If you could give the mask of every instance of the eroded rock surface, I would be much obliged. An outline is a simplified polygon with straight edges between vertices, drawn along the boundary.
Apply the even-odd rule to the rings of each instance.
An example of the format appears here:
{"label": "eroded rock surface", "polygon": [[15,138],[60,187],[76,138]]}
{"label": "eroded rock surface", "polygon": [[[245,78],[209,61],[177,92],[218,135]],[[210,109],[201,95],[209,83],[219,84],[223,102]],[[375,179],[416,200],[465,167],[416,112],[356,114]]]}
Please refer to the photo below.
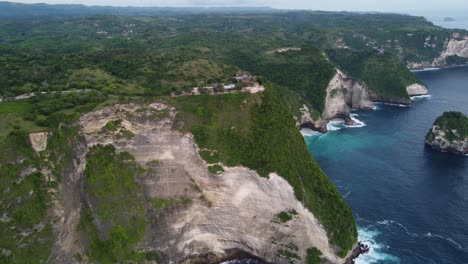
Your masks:
{"label": "eroded rock surface", "polygon": [[[275,174],[270,174],[269,178],[262,178],[256,172],[244,167],[226,168],[224,172],[216,175],[209,173],[206,162],[201,159],[193,135],[172,129],[177,110],[164,104],[156,103],[147,106],[131,105],[115,105],[86,114],[80,120],[88,149],[97,144],[113,144],[118,151],[127,151],[134,155],[137,162],[144,167],[153,166],[153,172],[140,176],[138,180],[143,187],[145,196],[151,198],[177,198],[183,196],[192,199],[190,204],[163,210],[157,217],[148,221],[149,225],[139,248],[144,251],[156,250],[162,253],[163,263],[189,263],[192,258],[214,255],[221,260],[235,250],[245,251],[272,263],[290,263],[288,259],[277,253],[281,250],[289,250],[300,256],[302,260],[294,260],[293,263],[303,263],[307,248],[316,247],[322,252],[326,260],[331,263],[343,263],[344,259],[337,257],[334,249],[329,243],[324,229],[313,215],[295,197],[292,187],[281,177]],[[278,213],[283,212],[294,212],[292,219],[286,222],[279,220]],[[105,128],[109,122],[117,122],[119,127],[110,131]]]}
{"label": "eroded rock surface", "polygon": [[[461,139],[457,136],[456,139],[450,140],[448,139],[447,132],[442,129],[438,126],[434,125],[428,135],[426,139],[426,144],[433,148],[444,152],[448,152],[456,154],[467,155],[468,153],[468,139]],[[458,131],[453,130],[451,131],[454,135],[458,135]]]}
{"label": "eroded rock surface", "polygon": [[468,38],[458,39],[452,38],[447,44],[445,48],[445,49],[441,55],[441,58],[445,58],[449,56],[457,55],[457,56],[465,58],[468,58]]}
{"label": "eroded rock surface", "polygon": [[370,110],[374,107],[374,103],[370,99],[368,88],[362,83],[354,80],[338,69],[335,75],[329,83],[327,89],[327,93],[325,101],[325,108],[321,117],[315,120],[310,117],[307,107],[301,109],[302,116],[301,121],[302,119],[301,127],[305,127],[322,132],[326,132],[327,130],[326,126],[329,121],[335,119],[343,119],[347,124],[352,125],[353,121],[350,116],[350,109],[359,109]]}
{"label": "eroded rock surface", "polygon": [[37,133],[33,133],[29,134],[29,137],[32,148],[37,152],[40,152],[45,150],[47,146],[48,133],[46,132],[35,132]]}
{"label": "eroded rock surface", "polygon": [[428,93],[428,89],[423,85],[416,83],[406,87],[406,91],[407,90],[409,96],[414,96],[427,95]]}

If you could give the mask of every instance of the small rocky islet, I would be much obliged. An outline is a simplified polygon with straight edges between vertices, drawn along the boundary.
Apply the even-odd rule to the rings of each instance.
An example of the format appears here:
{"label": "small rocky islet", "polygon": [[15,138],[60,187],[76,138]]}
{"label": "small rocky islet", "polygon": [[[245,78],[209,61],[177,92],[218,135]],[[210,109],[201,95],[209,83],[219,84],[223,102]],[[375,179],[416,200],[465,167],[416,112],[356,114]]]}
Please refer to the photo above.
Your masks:
{"label": "small rocky islet", "polygon": [[468,117],[460,112],[450,111],[452,112],[444,112],[441,116],[437,118],[432,127],[426,136],[426,144],[434,149],[455,154],[468,155]]}

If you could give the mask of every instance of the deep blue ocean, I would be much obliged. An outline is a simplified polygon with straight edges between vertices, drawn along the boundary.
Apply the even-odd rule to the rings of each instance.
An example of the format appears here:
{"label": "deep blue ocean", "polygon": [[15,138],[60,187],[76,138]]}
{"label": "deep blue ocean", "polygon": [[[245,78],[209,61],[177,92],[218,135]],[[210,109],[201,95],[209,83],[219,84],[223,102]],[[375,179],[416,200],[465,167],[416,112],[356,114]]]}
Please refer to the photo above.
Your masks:
{"label": "deep blue ocean", "polygon": [[[391,263],[418,264],[468,264],[468,156],[459,156],[435,151],[424,146],[424,139],[436,118],[444,112],[453,110],[468,113],[468,67],[431,71],[417,72],[418,77],[425,82],[430,91],[430,96],[414,99],[410,107],[384,105],[380,104],[375,111],[359,111],[353,113],[354,118],[362,122],[360,127],[349,128],[337,123],[328,125],[331,131],[326,134],[311,133],[311,131],[303,131],[309,150],[352,208],[358,225],[359,240],[371,245],[371,252],[356,259],[358,264],[382,264]],[[259,263],[252,261],[232,261],[228,263]]]}
{"label": "deep blue ocean", "polygon": [[359,258],[357,263],[362,263],[461,264],[468,263],[468,156],[459,156],[438,152],[424,146],[424,138],[435,119],[445,111],[454,110],[468,114],[468,67],[415,73],[428,85],[431,97],[415,99],[410,107],[379,105],[376,111],[364,112],[355,112],[355,117],[366,125],[359,128],[346,128],[339,124],[331,125],[331,129],[339,129],[322,135],[304,136],[310,151],[354,211],[358,226],[360,240],[371,244],[371,252]]}

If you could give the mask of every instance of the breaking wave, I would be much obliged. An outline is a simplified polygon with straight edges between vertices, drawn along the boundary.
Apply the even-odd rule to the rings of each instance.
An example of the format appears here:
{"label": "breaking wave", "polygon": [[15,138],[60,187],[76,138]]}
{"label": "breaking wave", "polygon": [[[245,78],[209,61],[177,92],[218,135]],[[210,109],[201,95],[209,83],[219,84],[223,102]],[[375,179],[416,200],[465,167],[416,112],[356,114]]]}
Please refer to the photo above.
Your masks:
{"label": "breaking wave", "polygon": [[306,128],[302,128],[300,131],[301,133],[304,137],[308,137],[322,135],[322,133],[315,131],[311,129]]}
{"label": "breaking wave", "polygon": [[356,114],[352,113],[351,115],[350,113],[350,117],[354,122],[354,124],[352,125],[346,125],[344,121],[342,120],[333,120],[328,122],[327,126],[327,130],[330,131],[335,131],[340,130],[346,128],[360,128],[366,126],[366,124],[362,121],[357,118],[360,115]]}
{"label": "breaking wave", "polygon": [[384,102],[377,102],[374,104],[379,105],[379,104],[382,105],[396,106],[401,107],[409,107],[409,105],[401,104],[388,103]]}
{"label": "breaking wave", "polygon": [[415,101],[425,99],[429,99],[433,96],[429,95],[421,95],[419,96],[413,96],[409,98],[413,101]]}
{"label": "breaking wave", "polygon": [[348,125],[345,127],[354,128],[358,128],[366,126],[366,124],[362,121],[356,118],[360,115],[356,114],[350,114],[350,117],[354,122],[356,124],[352,125]]}
{"label": "breaking wave", "polygon": [[345,122],[340,120],[332,120],[327,123],[327,130],[330,131],[336,131],[345,128]]}
{"label": "breaking wave", "polygon": [[419,72],[432,71],[436,71],[441,69],[439,68],[434,67],[430,68],[425,68],[417,70],[411,70],[411,72]]}
{"label": "breaking wave", "polygon": [[363,243],[368,245],[370,249],[368,253],[359,256],[355,261],[356,264],[366,264],[389,263],[400,263],[400,259],[397,257],[390,254],[385,251],[391,247],[386,244],[378,240],[378,238],[381,233],[377,230],[373,230],[366,228],[358,227],[358,240]]}

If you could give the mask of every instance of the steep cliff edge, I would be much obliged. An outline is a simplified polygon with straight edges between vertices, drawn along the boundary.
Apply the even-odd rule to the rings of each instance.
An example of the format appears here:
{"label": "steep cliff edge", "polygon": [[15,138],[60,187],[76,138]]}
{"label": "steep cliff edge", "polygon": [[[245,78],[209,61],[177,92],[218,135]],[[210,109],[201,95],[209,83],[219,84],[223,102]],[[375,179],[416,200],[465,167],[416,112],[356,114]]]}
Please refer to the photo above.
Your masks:
{"label": "steep cliff edge", "polygon": [[432,64],[434,66],[439,67],[450,66],[454,64],[466,64],[468,61],[468,36],[463,36],[455,35],[457,36],[452,38],[446,42],[444,49],[440,56],[441,57],[436,58]]}
{"label": "steep cliff edge", "polygon": [[334,118],[342,118],[351,123],[349,116],[350,108],[357,109],[372,109],[374,105],[369,99],[366,89],[362,84],[352,79],[339,70],[337,72],[327,87],[327,92],[325,108],[322,117],[327,120],[330,120]]}
{"label": "steep cliff edge", "polygon": [[468,118],[463,113],[457,112],[445,112],[442,116],[438,117],[431,129],[428,133],[426,137],[426,144],[431,147],[439,151],[448,152],[456,154],[460,154],[464,155],[468,154]]}
{"label": "steep cliff edge", "polygon": [[410,85],[406,87],[407,92],[409,96],[417,96],[426,95],[429,93],[428,89],[424,85],[417,83]]}
{"label": "steep cliff edge", "polygon": [[[147,169],[154,169],[136,177],[142,187],[145,199],[150,201],[154,199],[177,200],[182,196],[190,200],[188,204],[171,207],[157,215],[146,214],[150,223],[139,247],[142,252],[155,250],[160,253],[164,263],[182,263],[198,257],[220,260],[229,257],[229,253],[238,250],[246,252],[270,262],[280,263],[287,261],[287,257],[277,252],[291,251],[298,256],[298,261],[305,258],[307,249],[314,247],[319,249],[327,260],[334,263],[342,262],[328,242],[326,232],[315,217],[296,199],[293,188],[282,177],[271,173],[268,178],[262,178],[256,172],[243,167],[224,167],[224,172],[213,174],[209,172],[206,162],[201,159],[194,139],[191,135],[174,130],[175,110],[163,104],[151,104],[147,108],[134,105],[118,105],[89,113],[82,117],[80,122],[86,138],[88,150],[99,144],[113,144],[118,152],[128,152],[132,154],[139,165]],[[121,125],[115,132],[103,133],[107,124],[118,120]],[[282,212],[291,212],[292,219],[283,223],[277,216]],[[131,132],[133,136],[124,140],[118,136],[122,130]],[[87,194],[86,198],[92,207],[98,207]],[[96,222],[104,222],[98,215],[94,215]]]}
{"label": "steep cliff edge", "polygon": [[[85,137],[76,146],[74,158],[68,161],[63,171],[62,186],[59,192],[61,197],[54,206],[59,218],[54,228],[57,237],[50,259],[52,263],[75,262],[87,262],[156,261],[160,263],[214,263],[245,254],[274,263],[302,263],[311,252],[320,252],[322,259],[328,263],[343,263],[350,250],[356,243],[356,230],[351,211],[339,194],[307,152],[302,139],[284,109],[279,117],[275,95],[236,95],[177,98],[163,103],[113,105],[84,115],[79,119],[80,133]],[[210,131],[215,123],[247,137],[241,139],[233,134],[226,138],[235,141],[222,143],[217,133]],[[296,155],[293,168],[258,153],[268,164],[256,159],[258,150],[280,157],[290,164],[292,156]],[[285,148],[273,142],[271,136],[284,141],[284,132],[293,140]],[[298,152],[294,154],[275,154],[276,149]],[[236,151],[236,147],[244,149],[233,157],[227,150]],[[291,128],[290,132],[278,130],[278,126]],[[245,120],[245,114],[257,116],[252,120]],[[324,204],[316,200],[317,195],[321,196]],[[268,138],[257,142],[256,137]],[[267,150],[271,143],[275,150]],[[189,111],[193,107],[199,111]]]}
{"label": "steep cliff edge", "polygon": [[428,68],[441,68],[455,66],[464,65],[468,64],[468,35],[459,33],[453,33],[450,37],[446,38],[443,44],[442,50],[437,54],[430,59],[420,62],[416,62],[408,61],[407,64],[408,68],[412,70],[418,70]]}
{"label": "steep cliff edge", "polygon": [[298,120],[298,126],[304,128],[309,128],[321,132],[327,132],[326,126],[328,122],[334,119],[341,119],[348,125],[353,125],[354,123],[350,116],[350,109],[363,110],[372,110],[375,106],[374,102],[401,103],[409,105],[409,96],[413,96],[428,95],[428,88],[419,83],[415,83],[411,84],[406,87],[406,92],[408,99],[395,100],[391,100],[387,98],[383,98],[374,91],[372,91],[365,83],[355,80],[337,68],[336,73],[327,86],[324,110],[320,118],[313,118],[309,112],[308,106],[304,105],[300,110],[302,116]]}
{"label": "steep cliff edge", "polygon": [[424,84],[400,62],[398,58],[391,54],[383,52],[371,51],[335,50],[328,50],[328,54],[331,60],[341,69],[353,78],[365,84],[366,89],[368,93],[368,97],[371,101],[398,104],[411,104],[410,96],[417,94],[419,95],[427,93],[424,89]]}
{"label": "steep cliff edge", "polygon": [[326,124],[333,119],[341,119],[351,126],[354,122],[350,116],[350,109],[355,109],[372,110],[375,104],[370,100],[367,86],[366,85],[349,77],[348,75],[337,69],[335,75],[330,81],[326,89],[325,108],[320,118],[313,119],[308,111],[308,109],[305,105],[301,110],[301,121],[300,126],[309,128],[323,132],[327,131]]}

